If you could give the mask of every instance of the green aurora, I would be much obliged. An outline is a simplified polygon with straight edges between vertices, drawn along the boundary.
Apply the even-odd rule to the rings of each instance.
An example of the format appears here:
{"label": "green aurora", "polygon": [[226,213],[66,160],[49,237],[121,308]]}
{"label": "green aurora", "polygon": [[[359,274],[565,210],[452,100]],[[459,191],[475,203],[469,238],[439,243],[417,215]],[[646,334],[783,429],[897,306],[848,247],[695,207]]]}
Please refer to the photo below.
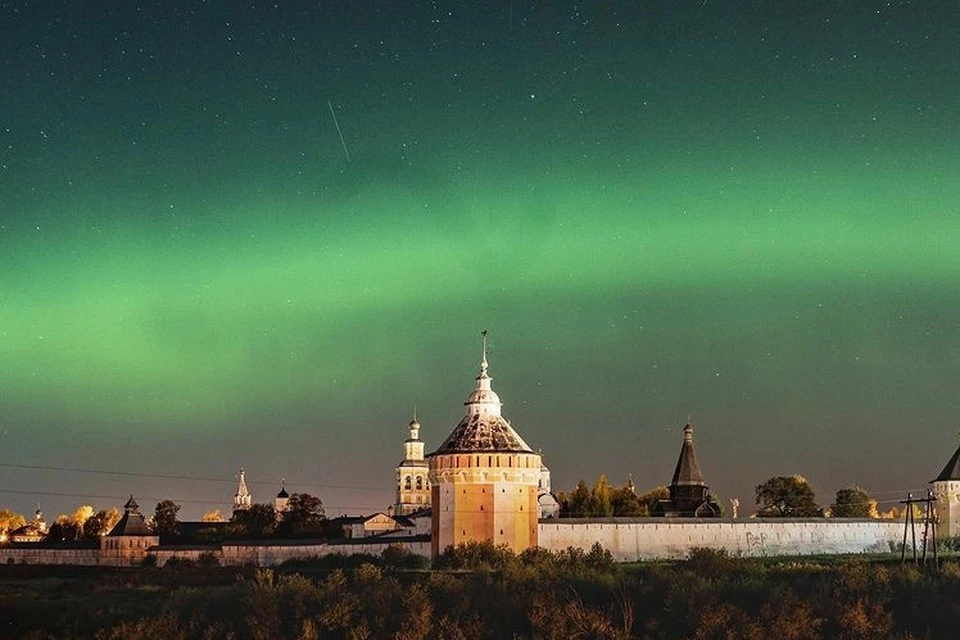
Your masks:
{"label": "green aurora", "polygon": [[[268,7],[227,20],[200,12],[171,23],[136,23],[118,7],[104,21],[46,22],[52,13],[16,17],[20,46],[5,44],[6,109],[0,113],[0,399],[0,462],[85,467],[224,476],[244,463],[267,495],[281,473],[316,488],[329,504],[360,510],[386,505],[405,424],[416,403],[430,449],[454,427],[478,361],[480,328],[491,330],[494,383],[519,431],[546,454],[559,490],[602,473],[643,486],[666,483],[679,443],[679,428],[691,413],[707,480],[719,494],[749,502],[751,487],[773,474],[804,472],[824,500],[852,481],[887,496],[924,485],[955,445],[960,253],[957,68],[942,60],[953,48],[935,13],[878,22],[851,9],[828,27],[809,16],[794,34],[796,17],[770,8],[744,22],[720,7],[660,15],[669,40],[649,42],[649,24],[623,9],[617,23],[538,14],[532,5],[526,22],[504,26],[499,15],[430,27],[430,10],[402,9],[411,32],[391,31],[389,7],[361,24],[346,10],[334,19],[354,26],[325,45],[293,13],[266,21]],[[89,478],[91,491],[229,500],[229,485],[201,487]],[[74,476],[0,469],[0,489],[81,492]],[[351,157],[347,162],[325,103],[333,104]],[[380,493],[331,489],[328,485],[384,488]],[[205,64],[190,63],[189,46],[200,46]],[[36,498],[16,493],[8,501],[30,505]]]}

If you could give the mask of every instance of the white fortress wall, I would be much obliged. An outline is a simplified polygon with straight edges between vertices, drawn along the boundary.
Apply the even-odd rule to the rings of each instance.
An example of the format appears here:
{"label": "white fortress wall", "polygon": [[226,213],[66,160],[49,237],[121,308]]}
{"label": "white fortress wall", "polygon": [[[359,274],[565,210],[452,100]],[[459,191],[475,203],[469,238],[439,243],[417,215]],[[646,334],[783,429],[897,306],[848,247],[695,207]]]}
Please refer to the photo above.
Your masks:
{"label": "white fortress wall", "polygon": [[[617,561],[684,558],[693,547],[723,549],[733,556],[756,556],[868,553],[890,552],[903,541],[903,522],[895,520],[837,519],[714,519],[697,521],[681,518],[608,518],[604,519],[549,519],[538,522],[539,546],[552,551],[575,547],[588,551],[596,542],[609,550]],[[173,557],[197,560],[202,553],[212,553],[222,565],[273,566],[289,560],[306,559],[333,554],[381,554],[390,544],[399,544],[412,553],[430,558],[430,542],[422,539],[411,541],[395,538],[378,542],[327,544],[321,541],[290,542],[279,544],[247,543],[225,543],[219,547],[151,547],[142,553],[155,555],[160,566]],[[109,558],[99,549],[59,549],[46,547],[4,546],[0,548],[0,564],[62,564],[120,566],[140,563],[140,558]],[[922,533],[922,528],[917,529],[917,539]]]}
{"label": "white fortress wall", "polygon": [[610,551],[617,561],[682,558],[687,556],[691,548],[702,547],[726,551],[732,556],[758,556],[864,553],[889,552],[902,542],[903,523],[896,520],[851,519],[716,519],[695,521],[679,518],[608,518],[604,519],[557,519],[541,520],[539,524],[539,546],[552,551],[574,547],[588,550],[597,542]]}

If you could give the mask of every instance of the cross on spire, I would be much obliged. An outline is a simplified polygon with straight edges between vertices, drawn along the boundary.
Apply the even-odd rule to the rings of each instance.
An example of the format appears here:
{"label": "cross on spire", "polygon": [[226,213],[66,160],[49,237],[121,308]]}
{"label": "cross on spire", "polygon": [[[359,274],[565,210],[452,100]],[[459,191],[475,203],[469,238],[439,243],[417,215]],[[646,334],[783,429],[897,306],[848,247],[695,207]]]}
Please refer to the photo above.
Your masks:
{"label": "cross on spire", "polygon": [[487,337],[488,331],[485,329],[481,331],[482,341],[482,350],[481,371],[482,375],[486,373],[488,368],[487,355]]}

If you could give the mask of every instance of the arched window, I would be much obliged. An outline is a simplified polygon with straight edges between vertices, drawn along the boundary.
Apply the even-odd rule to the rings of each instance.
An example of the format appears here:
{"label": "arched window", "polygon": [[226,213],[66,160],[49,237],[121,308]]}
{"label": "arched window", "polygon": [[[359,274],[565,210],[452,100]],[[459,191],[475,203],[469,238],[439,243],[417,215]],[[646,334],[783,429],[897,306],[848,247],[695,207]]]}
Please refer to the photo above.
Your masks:
{"label": "arched window", "polygon": [[422,490],[423,488],[423,478],[421,477],[417,477],[416,482],[416,489],[418,490]]}
{"label": "arched window", "polygon": [[412,485],[412,481],[410,476],[406,476],[405,478],[404,485],[405,490],[411,490]]}

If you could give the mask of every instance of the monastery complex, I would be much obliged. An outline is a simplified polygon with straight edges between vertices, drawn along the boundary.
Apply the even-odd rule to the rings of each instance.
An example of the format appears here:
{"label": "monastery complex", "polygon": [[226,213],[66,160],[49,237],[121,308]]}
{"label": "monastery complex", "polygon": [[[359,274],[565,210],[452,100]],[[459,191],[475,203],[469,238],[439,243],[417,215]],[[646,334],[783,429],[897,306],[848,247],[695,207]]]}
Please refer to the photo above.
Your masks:
{"label": "monastery complex", "polygon": [[[335,518],[345,533],[342,540],[267,539],[192,546],[161,545],[159,537],[150,530],[133,497],[126,503],[124,517],[102,540],[99,549],[65,549],[26,544],[0,546],[0,563],[136,565],[152,554],[159,565],[174,557],[196,559],[202,554],[211,554],[222,564],[268,565],[336,553],[379,553],[391,545],[401,545],[410,551],[434,559],[451,545],[487,540],[519,552],[536,546],[555,551],[573,547],[587,550],[598,543],[620,561],[684,557],[695,547],[722,549],[734,556],[756,556],[894,552],[903,542],[905,529],[903,521],[874,519],[810,518],[724,518],[703,477],[694,451],[693,425],[685,425],[678,462],[669,487],[669,498],[656,505],[652,518],[559,518],[559,504],[551,492],[550,475],[540,452],[530,447],[502,413],[502,402],[492,386],[484,335],[483,355],[473,391],[466,397],[464,416],[439,447],[427,455],[416,416],[410,424],[403,457],[396,469],[396,502],[386,511],[362,517]],[[936,502],[939,538],[960,536],[960,448],[930,485]],[[249,509],[253,503],[241,468],[233,509]],[[289,495],[283,486],[273,505],[279,515],[286,509]]]}

